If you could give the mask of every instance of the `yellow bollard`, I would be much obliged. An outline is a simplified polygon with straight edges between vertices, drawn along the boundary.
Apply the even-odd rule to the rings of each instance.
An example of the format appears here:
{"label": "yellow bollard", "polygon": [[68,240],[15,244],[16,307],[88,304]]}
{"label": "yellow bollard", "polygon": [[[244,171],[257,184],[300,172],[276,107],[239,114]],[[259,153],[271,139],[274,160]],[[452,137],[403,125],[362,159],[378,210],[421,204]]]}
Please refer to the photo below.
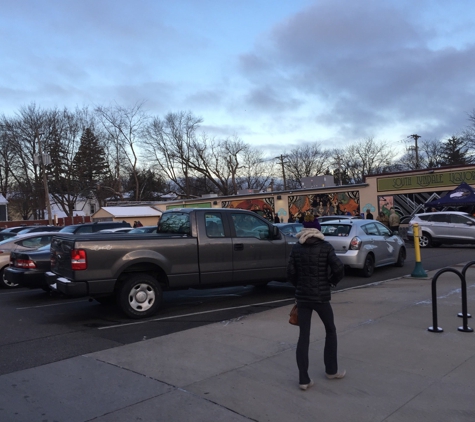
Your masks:
{"label": "yellow bollard", "polygon": [[412,273],[411,272],[411,277],[427,277],[427,273],[425,271],[422,266],[421,260],[420,245],[419,240],[420,236],[419,231],[419,226],[416,222],[413,226],[414,243],[415,255],[415,267]]}

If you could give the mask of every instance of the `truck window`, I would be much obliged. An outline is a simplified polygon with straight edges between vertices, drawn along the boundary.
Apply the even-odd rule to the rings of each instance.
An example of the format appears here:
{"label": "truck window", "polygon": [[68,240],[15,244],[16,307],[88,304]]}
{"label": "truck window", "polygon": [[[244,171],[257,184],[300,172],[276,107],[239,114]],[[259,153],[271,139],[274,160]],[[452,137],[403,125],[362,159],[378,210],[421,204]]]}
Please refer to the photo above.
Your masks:
{"label": "truck window", "polygon": [[191,234],[191,227],[188,213],[182,213],[175,212],[167,214],[163,214],[160,220],[158,227],[157,233],[180,234]]}
{"label": "truck window", "polygon": [[224,233],[223,224],[221,217],[219,213],[205,213],[206,233],[209,238],[224,237]]}
{"label": "truck window", "polygon": [[244,214],[239,214],[237,213],[232,215],[232,219],[233,221],[236,234],[236,237],[254,237],[260,239],[269,239],[270,235],[270,231],[269,226],[260,219],[252,215]]}

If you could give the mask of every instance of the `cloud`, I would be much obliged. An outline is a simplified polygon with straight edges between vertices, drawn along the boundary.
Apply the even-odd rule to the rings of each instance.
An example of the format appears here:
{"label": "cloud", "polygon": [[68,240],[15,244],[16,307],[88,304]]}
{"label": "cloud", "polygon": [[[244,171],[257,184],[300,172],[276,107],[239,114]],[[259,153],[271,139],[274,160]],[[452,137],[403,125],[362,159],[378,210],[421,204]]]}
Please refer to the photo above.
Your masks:
{"label": "cloud", "polygon": [[[253,51],[241,56],[239,63],[241,73],[251,85],[246,98],[264,112],[296,107],[300,114],[306,109],[318,123],[335,128],[341,137],[359,137],[380,132],[383,127],[398,126],[401,121],[425,131],[431,136],[457,131],[464,124],[465,112],[471,110],[474,92],[473,75],[475,60],[475,45],[468,44],[434,47],[440,37],[439,28],[422,25],[413,18],[409,10],[399,7],[394,3],[374,0],[349,2],[340,0],[328,0],[318,2],[274,27],[262,38]],[[272,95],[266,97],[264,87],[272,84]],[[283,100],[289,98],[293,100],[287,103]]]}

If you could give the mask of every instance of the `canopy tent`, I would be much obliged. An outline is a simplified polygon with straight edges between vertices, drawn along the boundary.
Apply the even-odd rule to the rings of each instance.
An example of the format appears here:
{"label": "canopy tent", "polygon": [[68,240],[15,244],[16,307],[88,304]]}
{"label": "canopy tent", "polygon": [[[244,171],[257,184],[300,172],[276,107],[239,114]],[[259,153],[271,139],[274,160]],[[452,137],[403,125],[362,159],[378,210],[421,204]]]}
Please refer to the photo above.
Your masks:
{"label": "canopy tent", "polygon": [[463,182],[456,188],[448,193],[444,196],[436,200],[424,204],[425,207],[454,207],[471,206],[475,206],[475,189],[470,186],[467,183]]}

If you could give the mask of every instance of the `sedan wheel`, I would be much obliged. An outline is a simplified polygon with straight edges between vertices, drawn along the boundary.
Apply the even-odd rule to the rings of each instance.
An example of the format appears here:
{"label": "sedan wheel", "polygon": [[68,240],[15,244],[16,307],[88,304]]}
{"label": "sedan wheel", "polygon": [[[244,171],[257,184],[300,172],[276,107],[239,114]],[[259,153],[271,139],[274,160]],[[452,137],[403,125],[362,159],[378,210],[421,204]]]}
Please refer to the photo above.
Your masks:
{"label": "sedan wheel", "polygon": [[5,278],[5,274],[3,268],[0,272],[0,287],[10,289],[15,288],[20,286],[16,283],[10,282]]}
{"label": "sedan wheel", "polygon": [[369,254],[366,257],[364,266],[362,270],[361,271],[363,277],[370,277],[373,275],[375,266],[374,265],[374,259],[373,255]]}
{"label": "sedan wheel", "polygon": [[398,259],[395,264],[396,267],[403,267],[406,257],[406,251],[404,247],[401,247],[399,251],[398,258]]}
{"label": "sedan wheel", "polygon": [[162,290],[160,285],[155,278],[147,274],[135,274],[126,279],[119,289],[117,298],[119,306],[130,318],[138,319],[148,317],[155,314],[160,306],[162,298]]}

